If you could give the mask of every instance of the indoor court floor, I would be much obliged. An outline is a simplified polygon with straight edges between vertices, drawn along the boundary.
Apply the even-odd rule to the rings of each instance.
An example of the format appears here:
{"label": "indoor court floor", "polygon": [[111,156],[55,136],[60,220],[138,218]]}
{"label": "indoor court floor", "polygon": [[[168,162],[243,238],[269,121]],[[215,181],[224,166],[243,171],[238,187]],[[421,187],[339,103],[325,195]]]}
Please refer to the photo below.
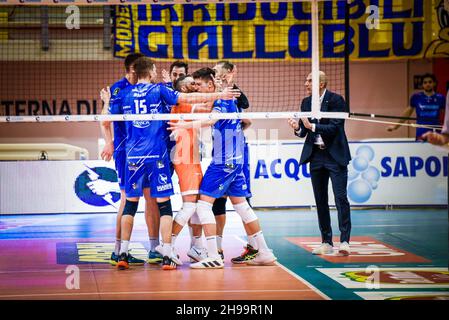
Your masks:
{"label": "indoor court floor", "polygon": [[[119,271],[108,263],[114,240],[115,214],[0,215],[0,299],[104,299],[261,300],[318,300],[322,299],[343,300],[449,299],[448,244],[448,214],[446,209],[352,210],[352,235],[351,242],[352,254],[348,257],[334,255],[314,256],[310,251],[320,243],[316,212],[308,209],[290,210],[256,210],[268,243],[278,258],[278,262],[272,266],[232,265],[229,259],[240,254],[246,242],[240,218],[233,212],[228,212],[223,242],[225,258],[225,268],[216,270],[193,270],[189,268],[189,260],[186,254],[190,241],[186,227],[177,239],[177,248],[184,265],[173,271],[164,271],[157,265],[132,266],[129,270]],[[130,252],[137,257],[145,258],[149,244],[143,213],[137,213]],[[332,220],[335,237],[334,246],[338,247],[338,231],[336,211],[332,211]],[[79,282],[73,279],[79,273]]]}

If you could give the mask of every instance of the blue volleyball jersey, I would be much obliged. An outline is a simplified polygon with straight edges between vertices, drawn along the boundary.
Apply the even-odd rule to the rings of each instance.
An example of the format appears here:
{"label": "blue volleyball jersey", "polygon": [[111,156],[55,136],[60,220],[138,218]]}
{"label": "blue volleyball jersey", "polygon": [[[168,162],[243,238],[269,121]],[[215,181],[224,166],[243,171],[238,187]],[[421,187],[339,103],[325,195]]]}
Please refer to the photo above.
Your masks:
{"label": "blue volleyball jersey", "polygon": [[[169,134],[167,127],[167,121],[135,120],[137,121],[127,121],[127,132],[128,136],[126,144],[127,157],[129,162],[146,162],[154,160],[159,160],[169,155],[167,151],[167,138]],[[130,88],[124,100],[123,107],[124,114],[157,114],[170,113],[172,105],[176,105],[180,93],[168,88],[164,85],[160,84],[150,84],[138,83]]]}
{"label": "blue volleyball jersey", "polygon": [[[430,125],[440,125],[440,114],[445,108],[445,99],[443,95],[437,93],[431,96],[427,96],[424,92],[420,92],[412,95],[410,103],[410,106],[414,108],[416,112],[417,120],[417,124]],[[432,129],[421,128],[417,128],[416,133],[416,137],[417,139],[426,132]]]}
{"label": "blue volleyball jersey", "polygon": [[174,89],[174,83],[172,82],[169,82],[165,83],[161,83],[163,84],[167,87],[171,89]]}
{"label": "blue volleyball jersey", "polygon": [[[111,94],[109,110],[108,110],[110,114],[122,114],[123,112],[122,106],[123,98],[126,94],[127,89],[131,84],[126,77],[124,77],[118,81],[113,84],[110,88],[110,92]],[[114,151],[116,152],[125,150],[126,136],[126,126],[125,122],[121,121],[113,122],[114,138]]]}
{"label": "blue volleyball jersey", "polygon": [[[175,146],[176,145],[176,141],[174,140],[175,139],[171,140],[170,135],[167,135],[166,140],[168,152],[170,153]],[[165,85],[166,87],[170,89],[175,90],[173,87],[173,83],[171,82],[167,82],[169,83],[161,83],[161,85]]]}
{"label": "blue volleyball jersey", "polygon": [[[244,147],[245,139],[240,119],[227,119],[225,120],[219,120],[214,124],[212,133],[213,135],[213,148],[212,155],[213,153],[212,163],[219,164],[234,165],[243,163]],[[213,109],[215,112],[226,113],[239,113],[235,98],[230,100],[217,100],[214,102]]]}

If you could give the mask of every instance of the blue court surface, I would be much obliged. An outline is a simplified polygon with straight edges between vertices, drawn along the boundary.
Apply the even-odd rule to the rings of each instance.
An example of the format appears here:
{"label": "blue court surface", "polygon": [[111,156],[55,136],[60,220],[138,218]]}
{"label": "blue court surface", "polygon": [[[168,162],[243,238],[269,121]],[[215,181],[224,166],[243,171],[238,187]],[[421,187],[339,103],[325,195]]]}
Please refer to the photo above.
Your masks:
{"label": "blue court surface", "polygon": [[[277,268],[287,276],[304,286],[272,291],[274,299],[329,299],[346,300],[449,299],[448,244],[448,214],[446,209],[386,209],[352,210],[351,256],[346,257],[340,256],[336,253],[324,256],[313,256],[310,251],[320,243],[316,212],[312,210],[256,210],[268,243],[278,258]],[[109,270],[117,271],[108,264],[108,258],[113,247],[115,222],[115,213],[98,214],[23,215],[0,216],[0,248],[2,252],[0,259],[0,299],[16,298],[25,299],[56,297],[69,298],[57,290],[45,290],[46,286],[56,286],[50,272],[71,265],[95,272],[90,282],[100,281],[99,271],[105,277],[116,277],[116,273],[110,274]],[[227,295],[226,281],[245,282],[249,277],[240,277],[239,269],[229,262],[231,257],[241,252],[246,238],[240,218],[233,212],[228,212],[223,243],[225,254],[225,276],[210,287],[216,294],[215,299],[251,299],[251,296],[237,296]],[[131,247],[135,256],[145,256],[148,245],[148,236],[143,214],[139,213],[136,218]],[[256,298],[266,299],[271,297],[268,287],[276,285],[277,275],[272,267],[250,267],[244,271],[257,276],[260,272],[268,272],[266,278],[258,280],[266,290],[258,288]],[[190,240],[185,227],[177,242],[181,252],[186,249]],[[338,248],[338,229],[336,211],[331,212],[335,240],[333,245]],[[140,277],[148,271],[160,271],[146,266],[132,271],[123,271]],[[175,288],[189,299],[202,298],[185,289]],[[184,280],[196,272],[182,266]],[[41,283],[37,286],[36,278],[31,275],[42,272]],[[252,284],[249,279],[243,290],[250,292]],[[175,281],[164,270],[165,281]],[[87,290],[81,298],[89,298],[92,291]],[[100,294],[92,294],[93,299],[106,298]],[[126,293],[122,298],[137,298]],[[122,286],[129,286],[128,280],[123,280]],[[185,255],[181,253],[181,258],[188,263]],[[303,296],[309,291],[315,295]],[[13,295],[9,288],[16,288]],[[43,276],[48,271],[47,281]],[[86,281],[84,288],[90,286]]]}

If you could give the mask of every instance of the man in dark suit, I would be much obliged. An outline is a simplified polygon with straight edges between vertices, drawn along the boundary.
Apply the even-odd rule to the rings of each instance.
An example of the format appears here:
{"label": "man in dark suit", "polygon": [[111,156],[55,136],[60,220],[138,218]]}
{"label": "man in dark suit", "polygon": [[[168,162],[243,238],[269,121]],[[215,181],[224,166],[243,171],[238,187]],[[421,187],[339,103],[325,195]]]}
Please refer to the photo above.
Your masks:
{"label": "man in dark suit", "polygon": [[[335,198],[338,215],[339,228],[341,233],[339,253],[343,255],[351,254],[349,244],[351,227],[350,206],[347,197],[348,164],[351,158],[348,142],[344,130],[344,119],[314,119],[302,118],[298,121],[292,118],[288,120],[289,124],[295,131],[295,135],[301,138],[306,137],[300,160],[300,164],[310,163],[311,180],[318,213],[319,226],[322,238],[322,245],[313,250],[313,254],[329,254],[333,253],[332,233],[328,200],[328,183],[330,177]],[[347,112],[346,104],[343,97],[326,89],[327,82],[325,73],[320,71],[320,100],[322,112]],[[310,73],[305,82],[306,89],[309,96],[303,99],[301,106],[301,112],[311,112],[312,75]]]}

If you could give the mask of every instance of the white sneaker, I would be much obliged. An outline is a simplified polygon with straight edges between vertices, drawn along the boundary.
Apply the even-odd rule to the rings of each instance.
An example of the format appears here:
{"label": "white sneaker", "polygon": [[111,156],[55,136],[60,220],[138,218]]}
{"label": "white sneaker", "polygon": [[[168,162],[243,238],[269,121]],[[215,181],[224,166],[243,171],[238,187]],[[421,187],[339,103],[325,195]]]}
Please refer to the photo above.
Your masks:
{"label": "white sneaker", "polygon": [[190,267],[194,269],[219,269],[224,268],[224,264],[223,261],[220,256],[216,256],[218,257],[209,257],[202,260],[196,263],[191,264]]}
{"label": "white sneaker", "polygon": [[207,252],[205,248],[198,248],[194,246],[192,246],[187,253],[187,256],[192,259],[193,262],[198,262],[202,260],[207,258]]}
{"label": "white sneaker", "polygon": [[[184,264],[183,263],[180,259],[179,256],[175,250],[174,246],[173,248],[172,246],[172,250],[170,258],[171,258],[173,262],[180,266]],[[163,254],[162,245],[158,245],[157,247],[156,245],[155,251],[162,255],[163,257]]]}
{"label": "white sneaker", "polygon": [[157,252],[162,256],[163,256],[162,245],[158,244],[160,245],[158,245],[155,247],[155,251]]}
{"label": "white sneaker", "polygon": [[247,262],[248,265],[270,265],[274,263],[277,259],[274,255],[271,250],[260,250],[257,254],[255,258]]}
{"label": "white sneaker", "polygon": [[320,246],[314,249],[313,248],[312,254],[316,255],[320,255],[331,254],[333,253],[333,248],[330,244],[326,243],[322,243]]}
{"label": "white sneaker", "polygon": [[345,256],[349,255],[351,251],[350,252],[350,247],[348,242],[342,242],[339,247],[339,251],[338,251],[340,255],[344,255]]}
{"label": "white sneaker", "polygon": [[174,247],[172,247],[172,250],[171,257],[170,257],[172,260],[174,262],[179,266],[183,265],[183,263],[180,259],[179,253],[178,255]]}

